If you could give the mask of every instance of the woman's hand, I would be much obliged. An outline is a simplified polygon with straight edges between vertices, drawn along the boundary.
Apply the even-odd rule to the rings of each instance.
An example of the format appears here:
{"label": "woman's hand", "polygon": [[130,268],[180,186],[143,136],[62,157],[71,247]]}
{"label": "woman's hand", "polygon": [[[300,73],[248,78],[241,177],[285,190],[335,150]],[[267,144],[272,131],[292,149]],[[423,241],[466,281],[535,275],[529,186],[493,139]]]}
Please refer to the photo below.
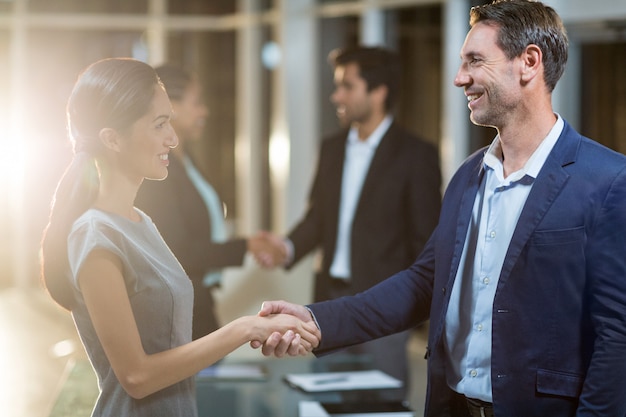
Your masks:
{"label": "woman's hand", "polygon": [[283,344],[288,345],[286,349],[281,349],[274,355],[280,357],[288,352],[291,356],[300,355],[306,355],[319,345],[320,335],[320,331],[312,320],[306,322],[295,316],[288,314],[270,314],[265,316],[254,316],[251,340],[251,346],[258,347],[266,343],[268,339],[280,339],[285,338]]}
{"label": "woman's hand", "polygon": [[285,332],[275,331],[263,339],[253,339],[250,343],[251,347],[256,349],[262,347],[262,351],[263,355],[268,356],[283,357],[286,353],[290,356],[305,355],[309,353],[319,345],[321,338],[321,331],[317,326],[309,310],[305,306],[290,303],[283,301],[273,301],[269,302],[264,302],[258,314],[261,317],[270,317],[287,315],[298,319],[302,325],[303,332],[293,331],[295,329],[289,329]]}

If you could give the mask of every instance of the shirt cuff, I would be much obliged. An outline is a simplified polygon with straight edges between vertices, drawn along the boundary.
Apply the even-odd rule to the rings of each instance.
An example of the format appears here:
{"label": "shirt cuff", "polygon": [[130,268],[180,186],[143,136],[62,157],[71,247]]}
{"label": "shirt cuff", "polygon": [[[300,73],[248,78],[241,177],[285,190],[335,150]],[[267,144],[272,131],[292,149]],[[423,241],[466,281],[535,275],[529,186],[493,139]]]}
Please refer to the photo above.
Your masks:
{"label": "shirt cuff", "polygon": [[313,312],[308,306],[304,306],[309,312],[310,314],[312,319],[316,325],[318,329],[321,333],[321,329],[316,317],[315,316]]}
{"label": "shirt cuff", "polygon": [[293,262],[295,249],[294,248],[293,242],[289,239],[284,237],[283,242],[286,252],[286,257],[284,265],[289,265]]}

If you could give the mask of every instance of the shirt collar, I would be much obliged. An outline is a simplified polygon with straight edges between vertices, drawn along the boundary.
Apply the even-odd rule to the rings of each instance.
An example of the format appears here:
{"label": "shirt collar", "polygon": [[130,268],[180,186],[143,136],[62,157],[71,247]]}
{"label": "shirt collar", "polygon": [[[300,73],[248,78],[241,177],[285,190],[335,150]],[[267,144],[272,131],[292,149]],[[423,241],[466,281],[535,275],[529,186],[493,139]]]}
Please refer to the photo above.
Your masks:
{"label": "shirt collar", "polygon": [[[510,183],[518,181],[524,177],[528,176],[534,179],[538,175],[546,160],[561,134],[564,127],[564,122],[560,115],[556,112],[557,120],[548,134],[533,153],[526,163],[523,168],[509,175],[505,181]],[[498,134],[489,147],[485,155],[483,160],[485,167],[493,170],[501,181],[504,181],[503,175],[502,150]]]}
{"label": "shirt collar", "polygon": [[393,121],[393,117],[391,115],[387,115],[379,124],[366,140],[362,141],[359,140],[358,133],[357,129],[354,127],[350,128],[348,135],[348,144],[352,145],[360,142],[366,144],[368,147],[375,148],[377,147]]}

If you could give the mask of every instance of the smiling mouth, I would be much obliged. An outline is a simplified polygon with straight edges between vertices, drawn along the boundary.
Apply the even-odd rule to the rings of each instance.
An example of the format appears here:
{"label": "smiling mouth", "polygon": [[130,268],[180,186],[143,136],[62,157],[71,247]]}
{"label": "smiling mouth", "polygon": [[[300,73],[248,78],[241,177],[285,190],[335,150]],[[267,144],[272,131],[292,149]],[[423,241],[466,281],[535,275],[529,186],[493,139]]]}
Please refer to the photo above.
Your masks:
{"label": "smiling mouth", "polygon": [[167,161],[169,158],[168,154],[163,154],[159,156],[160,160],[165,161]]}
{"label": "smiling mouth", "polygon": [[468,102],[471,102],[470,103],[476,100],[482,96],[482,94],[469,94],[465,97],[467,97]]}

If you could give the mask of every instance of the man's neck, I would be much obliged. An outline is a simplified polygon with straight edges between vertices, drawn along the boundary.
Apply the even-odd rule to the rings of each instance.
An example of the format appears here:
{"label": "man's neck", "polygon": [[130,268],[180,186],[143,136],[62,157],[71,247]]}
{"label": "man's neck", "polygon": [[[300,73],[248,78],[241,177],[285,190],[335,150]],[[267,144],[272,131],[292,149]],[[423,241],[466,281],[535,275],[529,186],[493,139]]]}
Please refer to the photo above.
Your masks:
{"label": "man's neck", "polygon": [[363,141],[367,140],[376,129],[380,125],[387,115],[386,113],[370,117],[367,121],[360,123],[353,123],[352,127],[356,129],[358,133],[359,140]]}
{"label": "man's neck", "polygon": [[515,124],[515,126],[498,129],[499,134],[503,160],[504,172],[505,177],[514,172],[522,168],[548,134],[555,124],[557,117],[553,112],[543,114],[538,117],[528,119],[520,123]]}

